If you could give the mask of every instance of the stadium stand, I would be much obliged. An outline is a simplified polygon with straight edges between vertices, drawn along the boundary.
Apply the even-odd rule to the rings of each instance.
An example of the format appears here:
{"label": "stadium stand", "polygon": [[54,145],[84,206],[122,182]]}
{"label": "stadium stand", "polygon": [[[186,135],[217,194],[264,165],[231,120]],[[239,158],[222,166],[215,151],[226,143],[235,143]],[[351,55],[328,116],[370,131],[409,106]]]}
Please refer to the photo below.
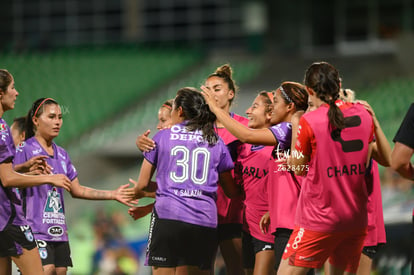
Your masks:
{"label": "stadium stand", "polygon": [[[131,132],[140,133],[139,131],[144,131],[149,128],[153,129],[157,123],[157,113],[160,106],[166,99],[173,98],[178,89],[185,86],[190,86],[199,88],[207,76],[213,72],[217,66],[217,62],[210,61],[203,64],[194,70],[170,84],[162,91],[158,93],[150,93],[145,101],[137,101],[134,108],[125,113],[105,126],[97,129],[81,138],[79,143],[75,144],[71,149],[71,154],[90,152],[95,150],[106,144],[111,143],[113,148],[117,140],[122,136]],[[247,60],[238,60],[230,63],[234,70],[234,77],[238,84],[242,84],[254,78],[259,73],[262,68],[262,63],[260,59],[251,59]],[[130,147],[134,148],[134,138],[130,142]],[[108,154],[108,150],[103,150]]]}
{"label": "stadium stand", "polygon": [[178,75],[201,60],[203,55],[198,51],[171,49],[150,49],[135,47],[105,47],[101,48],[73,48],[44,53],[1,54],[2,67],[6,68],[16,77],[16,87],[20,94],[15,109],[6,115],[6,120],[10,121],[17,116],[25,115],[32,102],[40,97],[51,97],[55,99],[61,104],[65,125],[62,129],[58,142],[63,145],[77,139],[82,133],[86,132],[130,106],[130,104],[145,97],[155,89]]}

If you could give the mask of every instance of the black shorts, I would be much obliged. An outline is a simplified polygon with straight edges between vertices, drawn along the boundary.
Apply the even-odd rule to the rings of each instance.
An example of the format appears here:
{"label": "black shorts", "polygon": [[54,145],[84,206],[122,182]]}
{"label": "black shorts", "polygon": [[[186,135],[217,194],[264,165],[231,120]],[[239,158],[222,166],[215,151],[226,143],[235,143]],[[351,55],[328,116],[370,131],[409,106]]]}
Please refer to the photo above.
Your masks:
{"label": "black shorts", "polygon": [[0,232],[0,257],[17,256],[22,254],[23,252],[22,248],[29,250],[31,250],[36,247],[36,243],[30,226],[26,225],[25,226],[21,226],[9,224],[5,228],[4,230]]}
{"label": "black shorts", "polygon": [[218,236],[218,241],[229,240],[236,238],[241,238],[242,236],[242,224],[219,224],[217,228]]}
{"label": "black shorts", "polygon": [[249,233],[243,232],[242,239],[242,245],[243,263],[243,267],[247,269],[254,269],[255,261],[255,257],[257,253],[261,251],[272,250],[274,249],[274,245],[275,244],[262,241],[250,235]]}
{"label": "black shorts", "polygon": [[207,270],[211,269],[217,245],[217,232],[216,228],[205,227],[175,220],[159,219],[154,211],[151,219],[147,252],[147,265],[159,267],[174,267],[187,265],[190,266],[196,266],[203,270]]}
{"label": "black shorts", "polygon": [[377,254],[380,247],[384,245],[383,244],[379,244],[375,246],[364,246],[362,252],[365,255],[371,259],[373,259],[376,255]]}
{"label": "black shorts", "polygon": [[47,265],[51,264],[57,267],[72,267],[71,253],[70,249],[69,242],[54,242],[39,240],[37,240],[37,244],[39,251],[40,257],[42,261],[42,265]]}
{"label": "black shorts", "polygon": [[285,248],[293,231],[292,229],[282,228],[277,228],[275,232],[273,233],[275,236],[274,246],[275,254],[275,267],[274,267],[276,271],[278,270],[281,260],[285,250]]}

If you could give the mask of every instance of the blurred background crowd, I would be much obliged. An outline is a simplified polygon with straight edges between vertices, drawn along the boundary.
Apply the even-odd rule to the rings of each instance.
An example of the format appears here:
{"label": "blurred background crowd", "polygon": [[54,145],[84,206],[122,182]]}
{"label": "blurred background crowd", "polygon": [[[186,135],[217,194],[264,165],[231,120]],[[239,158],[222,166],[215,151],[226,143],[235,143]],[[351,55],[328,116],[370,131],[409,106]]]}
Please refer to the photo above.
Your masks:
{"label": "blurred background crowd", "polygon": [[[14,117],[25,115],[32,101],[40,97],[52,97],[62,104],[64,124],[56,143],[67,148],[84,184],[102,189],[112,189],[137,177],[142,156],[135,146],[135,138],[147,129],[155,133],[158,109],[165,100],[173,97],[180,86],[193,86],[198,88],[214,69],[224,63],[229,63],[234,71],[234,78],[241,89],[231,110],[242,115],[259,90],[276,90],[278,83],[287,80],[301,82],[305,68],[314,61],[328,61],[340,71],[344,88],[354,89],[357,98],[368,101],[374,110],[390,143],[414,97],[414,0],[379,0],[359,1],[355,0],[313,1],[299,0],[285,1],[263,0],[60,0],[2,0],[0,12],[0,67],[8,70],[15,76],[19,99],[14,110],[7,113],[4,118],[10,125]],[[115,202],[93,202],[68,198],[66,208],[74,267],[70,270],[70,274],[149,274],[150,270],[142,265],[150,216],[134,221],[127,214],[127,207]],[[411,213],[414,206],[413,182],[403,180],[390,169],[381,169],[384,216],[388,241],[375,260],[375,270],[380,274],[409,274]]]}

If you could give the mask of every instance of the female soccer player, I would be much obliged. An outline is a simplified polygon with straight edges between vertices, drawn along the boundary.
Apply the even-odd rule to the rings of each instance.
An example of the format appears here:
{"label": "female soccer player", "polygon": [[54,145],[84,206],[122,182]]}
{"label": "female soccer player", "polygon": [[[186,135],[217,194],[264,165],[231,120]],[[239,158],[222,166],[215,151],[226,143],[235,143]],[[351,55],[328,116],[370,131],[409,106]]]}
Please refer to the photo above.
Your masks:
{"label": "female soccer player", "polygon": [[43,274],[43,271],[39,255],[31,228],[25,219],[16,214],[15,203],[20,203],[17,198],[11,187],[17,187],[21,188],[43,184],[50,184],[56,187],[70,189],[70,182],[66,176],[62,175],[47,175],[33,176],[23,175],[15,172],[12,167],[12,161],[15,155],[15,147],[10,130],[6,122],[1,118],[5,112],[14,108],[16,99],[19,94],[15,88],[15,84],[13,76],[6,69],[0,69],[0,153],[0,181],[1,179],[0,191],[0,274],[11,274],[10,256],[23,274]]}
{"label": "female soccer player", "polygon": [[366,233],[367,221],[367,208],[368,192],[365,177],[366,166],[370,156],[370,144],[373,139],[373,123],[372,118],[362,105],[342,102],[339,98],[340,80],[338,71],[331,65],[325,62],[318,62],[311,65],[305,73],[305,84],[308,92],[313,98],[314,105],[319,106],[315,111],[304,114],[300,119],[299,125],[293,124],[293,135],[292,144],[296,144],[296,153],[291,156],[290,161],[294,167],[309,165],[309,170],[295,169],[295,173],[301,175],[306,174],[302,182],[302,189],[298,203],[295,221],[295,228],[289,240],[279,270],[279,274],[304,274],[311,268],[320,268],[329,257],[332,268],[332,274],[341,274],[345,272],[356,273]]}
{"label": "female soccer player", "polygon": [[225,126],[228,131],[236,136],[242,142],[259,145],[271,145],[275,146],[272,158],[269,162],[268,189],[270,222],[269,216],[265,216],[261,222],[262,231],[266,232],[269,231],[275,235],[275,269],[278,269],[279,263],[287,241],[294,226],[294,218],[297,201],[300,189],[300,178],[295,177],[288,167],[280,162],[288,153],[291,143],[291,129],[290,122],[293,114],[299,110],[307,110],[308,95],[303,85],[295,82],[283,82],[280,87],[274,91],[274,98],[273,109],[270,122],[273,126],[267,129],[250,129],[232,119],[229,115],[218,107],[213,95],[206,87],[202,86],[203,94],[211,109],[216,115],[219,121]]}
{"label": "female soccer player", "polygon": [[[162,104],[158,111],[158,120],[157,129],[160,130],[165,129],[171,127],[171,115],[173,100],[175,99],[169,99]],[[144,206],[139,206],[131,207],[128,211],[129,215],[135,220],[145,216],[150,213],[151,213],[153,209],[154,203],[149,204]],[[136,141],[136,145],[142,152],[151,150],[153,148],[154,144],[153,140],[148,138],[149,133],[150,135],[150,130],[147,130],[145,133],[137,137]],[[156,183],[152,183],[149,190],[156,190]]]}
{"label": "female soccer player", "polygon": [[[23,163],[35,156],[41,155],[49,157],[46,160],[51,169],[54,174],[65,174],[70,180],[70,192],[73,197],[94,200],[116,200],[122,203],[131,205],[121,198],[120,191],[129,185],[124,185],[113,191],[105,191],[90,188],[80,185],[75,168],[72,164],[68,154],[64,149],[53,142],[53,139],[58,136],[62,123],[62,114],[61,109],[57,102],[50,98],[40,98],[34,102],[28,113],[26,120],[27,125],[26,130],[26,141],[17,150],[15,158],[15,164]],[[56,274],[61,275],[66,274],[68,266],[72,266],[70,254],[65,216],[63,196],[63,188],[46,185],[31,187],[21,190],[26,219],[32,228],[37,242],[45,274]]]}
{"label": "female soccer player", "polygon": [[240,191],[234,183],[230,172],[233,167],[233,162],[227,149],[222,140],[218,138],[214,128],[215,116],[210,111],[203,98],[199,92],[192,88],[182,88],[177,93],[173,106],[172,115],[172,127],[159,132],[153,137],[156,144],[155,150],[144,153],[145,158],[142,164],[138,182],[130,180],[136,187],[130,190],[129,196],[139,198],[148,195],[142,190],[149,184],[153,173],[157,168],[157,183],[156,200],[150,230],[147,255],[148,265],[153,266],[154,274],[174,274],[178,266],[186,266],[190,274],[209,274],[217,242],[217,209],[215,201],[218,182],[229,197],[240,195]]}
{"label": "female soccer player", "polygon": [[[276,274],[273,268],[274,264],[274,253],[273,246],[274,238],[271,232],[262,233],[259,226],[259,222],[264,214],[269,211],[267,188],[267,182],[269,171],[269,161],[273,147],[271,146],[254,145],[243,143],[238,154],[234,170],[236,176],[234,180],[243,187],[244,195],[244,211],[242,243],[243,263],[245,270],[245,274]],[[249,120],[248,127],[254,129],[269,128],[271,125],[271,116],[273,104],[273,93],[262,91],[257,96],[252,103],[252,105],[245,111]]]}
{"label": "female soccer player", "polygon": [[[238,275],[243,273],[242,256],[242,242],[241,238],[242,228],[242,215],[243,207],[242,198],[237,198],[231,199],[226,196],[219,185],[217,198],[219,247],[225,263],[226,269],[226,274],[231,275]],[[218,106],[233,118],[245,125],[249,122],[246,118],[230,112],[230,108],[238,89],[232,76],[233,72],[231,67],[226,63],[216,69],[215,72],[208,76],[205,82],[205,87],[213,93]],[[218,134],[229,148],[233,160],[236,160],[238,148],[241,144],[236,137],[229,132],[219,121],[216,121],[216,130]],[[142,139],[143,143],[141,151],[150,150],[154,148],[154,144],[152,140],[148,139]]]}
{"label": "female soccer player", "polygon": [[[380,247],[386,243],[386,237],[382,206],[381,185],[378,164],[375,160],[371,158],[367,169],[365,175],[368,187],[368,201],[367,205],[368,213],[368,221],[367,234],[364,241],[364,245],[356,275],[370,275],[372,267],[372,262]],[[384,160],[380,160],[382,165],[389,168],[391,161],[391,148],[386,137],[385,136],[372,108],[366,101],[358,100],[356,102],[361,104],[366,108],[373,118],[375,133],[375,142],[373,146],[375,150],[382,150],[381,155],[385,156]],[[355,100],[353,91],[349,89],[340,89],[340,99],[345,102],[354,102]],[[329,275],[329,263],[325,262],[324,269],[325,275]],[[342,93],[347,90],[348,98]]]}
{"label": "female soccer player", "polygon": [[[47,174],[51,173],[50,167],[47,164],[46,160],[47,156],[35,156],[29,160],[24,163],[17,165],[13,164],[14,170],[20,173],[23,173],[27,175],[32,175]],[[26,117],[18,117],[13,120],[12,126],[11,124],[10,129],[14,141],[15,147],[19,147],[25,141],[25,137]]]}
{"label": "female soccer player", "polygon": [[[386,242],[386,235],[383,214],[380,176],[379,174],[378,163],[375,159],[378,155],[385,156],[379,160],[381,165],[388,168],[391,164],[391,148],[389,143],[371,106],[366,101],[358,100],[355,102],[362,104],[372,116],[374,125],[375,142],[373,145],[373,151],[382,150],[381,154],[377,154],[369,160],[369,164],[367,170],[366,177],[369,192],[367,210],[368,208],[368,219],[367,236],[365,237],[364,244],[357,272],[357,275],[369,275],[372,271],[372,262],[378,251]],[[349,89],[345,89],[349,92]]]}
{"label": "female soccer player", "polygon": [[[242,223],[243,203],[241,197],[231,199],[227,197],[219,185],[217,197],[218,223],[218,234],[220,251],[225,263],[226,270],[226,274],[231,275],[238,275],[243,273],[242,256]],[[248,121],[245,117],[240,116],[230,111],[231,106],[238,90],[238,88],[233,77],[233,71],[229,64],[224,64],[216,69],[205,81],[204,86],[214,94],[214,98],[218,106],[227,114],[240,123],[247,125]],[[220,121],[216,121],[216,130],[219,135],[227,146],[233,159],[236,160],[238,149],[241,145],[240,141],[223,126]],[[232,176],[236,177],[239,176],[235,170]]]}

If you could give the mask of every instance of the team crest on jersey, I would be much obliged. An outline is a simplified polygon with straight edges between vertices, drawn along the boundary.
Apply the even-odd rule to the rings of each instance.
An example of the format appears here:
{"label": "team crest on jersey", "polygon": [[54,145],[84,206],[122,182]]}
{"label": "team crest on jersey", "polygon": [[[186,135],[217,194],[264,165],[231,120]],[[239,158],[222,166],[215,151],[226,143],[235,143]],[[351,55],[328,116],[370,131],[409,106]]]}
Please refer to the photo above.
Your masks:
{"label": "team crest on jersey", "polygon": [[45,259],[49,256],[48,255],[46,248],[38,248],[40,256],[40,258],[44,260]]}
{"label": "team crest on jersey", "polygon": [[55,186],[53,189],[48,191],[48,196],[45,207],[45,212],[62,213],[63,213],[63,211],[60,194],[58,192]]}
{"label": "team crest on jersey", "polygon": [[23,142],[19,143],[16,148],[16,152],[23,152],[23,148],[24,148],[26,144],[24,140]]}
{"label": "team crest on jersey", "polygon": [[0,126],[0,132],[6,131],[7,129],[7,128],[6,124],[1,123]]}

